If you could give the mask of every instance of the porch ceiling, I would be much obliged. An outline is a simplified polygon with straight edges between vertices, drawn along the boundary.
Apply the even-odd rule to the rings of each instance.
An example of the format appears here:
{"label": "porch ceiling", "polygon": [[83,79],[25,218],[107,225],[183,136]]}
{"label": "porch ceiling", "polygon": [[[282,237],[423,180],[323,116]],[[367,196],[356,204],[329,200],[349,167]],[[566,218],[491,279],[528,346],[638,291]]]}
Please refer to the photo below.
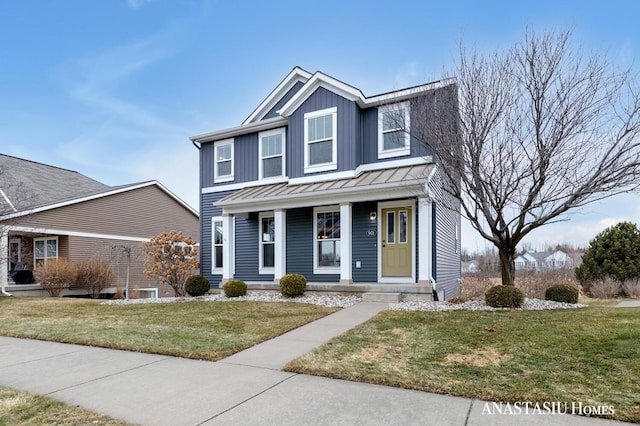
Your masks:
{"label": "porch ceiling", "polygon": [[[389,199],[411,196],[425,195],[424,190],[428,177],[435,166],[431,164],[423,164],[403,167],[366,171],[355,177],[294,185],[286,183],[279,183],[245,188],[220,200],[213,204],[224,209],[229,214],[256,211],[271,210],[275,208],[289,208],[346,202],[352,202]],[[318,179],[323,179],[319,174]]]}

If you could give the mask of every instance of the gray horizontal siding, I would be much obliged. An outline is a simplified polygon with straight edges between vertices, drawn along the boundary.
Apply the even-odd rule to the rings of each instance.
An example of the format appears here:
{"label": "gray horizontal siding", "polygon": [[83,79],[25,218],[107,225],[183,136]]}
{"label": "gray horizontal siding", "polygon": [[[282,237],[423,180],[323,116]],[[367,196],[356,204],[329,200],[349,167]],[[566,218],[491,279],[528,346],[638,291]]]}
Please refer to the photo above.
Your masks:
{"label": "gray horizontal siding", "polygon": [[438,291],[444,291],[445,300],[460,294],[461,265],[460,254],[460,242],[459,233],[461,222],[461,217],[459,213],[459,202],[442,190],[441,181],[436,173],[436,176],[431,183],[431,187],[436,196],[437,200],[434,213],[435,235],[436,280]]}
{"label": "gray horizontal siding", "polygon": [[211,272],[212,266],[212,218],[222,215],[222,209],[213,205],[214,202],[223,198],[233,193],[235,191],[224,191],[224,192],[204,194],[201,195],[201,210],[200,233],[200,266],[201,274],[207,278],[210,282],[212,287],[219,287],[222,277],[220,274],[213,275]]}
{"label": "gray horizontal siding", "polygon": [[[352,215],[352,278],[354,282],[377,282],[378,273],[377,256],[377,220],[370,220],[370,213],[377,211],[377,202],[354,203]],[[356,261],[361,261],[361,268],[356,268]],[[367,231],[374,231],[373,233]]]}
{"label": "gray horizontal siding", "polygon": [[295,273],[304,275],[309,282],[339,282],[340,277],[338,273],[329,275],[313,273],[313,246],[314,242],[313,227],[313,208],[301,208],[287,211],[287,244],[286,248],[287,258],[287,273]]}
{"label": "gray horizontal siding", "polygon": [[263,275],[259,274],[259,230],[258,215],[255,212],[246,219],[238,217],[235,220],[235,272],[234,277],[245,281],[273,281],[273,275]]}

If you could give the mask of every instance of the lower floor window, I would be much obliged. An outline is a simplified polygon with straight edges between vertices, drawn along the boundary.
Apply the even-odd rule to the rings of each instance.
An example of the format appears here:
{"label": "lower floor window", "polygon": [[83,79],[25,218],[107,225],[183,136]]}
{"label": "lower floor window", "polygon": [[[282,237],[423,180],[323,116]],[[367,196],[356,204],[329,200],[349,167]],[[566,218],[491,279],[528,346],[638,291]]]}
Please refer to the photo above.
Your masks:
{"label": "lower floor window", "polygon": [[316,255],[316,267],[323,268],[340,268],[340,211],[319,211],[315,213],[315,225],[316,245],[315,249]]}
{"label": "lower floor window", "polygon": [[275,264],[275,222],[273,216],[261,216],[261,235],[260,239],[261,251],[261,268],[273,268]]}
{"label": "lower floor window", "polygon": [[213,253],[212,266],[213,269],[221,269],[223,266],[223,220],[214,217],[213,222],[213,233],[212,238],[213,242],[212,249]]}
{"label": "lower floor window", "polygon": [[45,263],[49,259],[54,259],[58,257],[58,240],[57,236],[52,238],[38,238],[34,239],[34,262],[36,267]]}

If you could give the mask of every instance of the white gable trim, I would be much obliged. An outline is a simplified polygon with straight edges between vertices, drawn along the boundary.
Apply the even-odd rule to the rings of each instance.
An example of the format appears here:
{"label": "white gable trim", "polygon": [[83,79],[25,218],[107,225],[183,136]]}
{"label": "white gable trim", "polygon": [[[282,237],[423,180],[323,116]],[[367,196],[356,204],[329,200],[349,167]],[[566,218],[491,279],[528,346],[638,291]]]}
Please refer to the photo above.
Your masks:
{"label": "white gable trim", "polygon": [[299,82],[306,83],[312,74],[301,68],[296,66],[267,97],[242,123],[243,126],[253,122],[261,120],[294,85]]}
{"label": "white gable trim", "polygon": [[282,117],[288,117],[310,96],[314,93],[317,88],[323,87],[349,100],[358,102],[362,107],[365,103],[365,97],[360,90],[355,88],[321,72],[315,72],[311,78],[278,112]]}

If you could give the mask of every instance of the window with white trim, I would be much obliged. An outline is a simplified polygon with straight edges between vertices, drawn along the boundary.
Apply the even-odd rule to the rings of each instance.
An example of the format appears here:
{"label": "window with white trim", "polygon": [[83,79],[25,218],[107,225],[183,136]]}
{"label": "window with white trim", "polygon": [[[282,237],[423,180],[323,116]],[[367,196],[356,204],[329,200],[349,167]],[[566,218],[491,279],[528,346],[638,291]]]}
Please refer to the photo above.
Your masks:
{"label": "window with white trim", "polygon": [[223,265],[223,222],[222,217],[213,217],[212,220],[212,272],[217,273],[221,273]]}
{"label": "window with white trim", "polygon": [[310,173],[337,169],[337,107],[335,107],[304,114],[305,168],[305,173]]}
{"label": "window with white trim", "polygon": [[222,182],[233,181],[234,177],[234,140],[232,139],[225,140],[214,142],[214,152],[215,156],[214,171],[214,182]]}
{"label": "window with white trim", "polygon": [[273,213],[261,213],[259,216],[260,226],[259,249],[259,273],[274,273],[275,257],[275,222]]}
{"label": "window with white trim", "polygon": [[44,264],[50,259],[54,259],[58,258],[58,237],[47,237],[45,238],[34,238],[34,263],[36,267]]}
{"label": "window with white trim", "polygon": [[286,137],[286,130],[282,128],[259,133],[259,173],[260,179],[265,179],[277,177],[281,177],[285,175],[285,159]]}
{"label": "window with white trim", "polygon": [[335,206],[314,209],[314,233],[315,237],[314,246],[314,273],[340,273],[341,254],[340,223],[340,214],[339,207]]}
{"label": "window with white trim", "polygon": [[404,102],[396,104],[378,107],[378,159],[401,156],[410,154],[410,136],[409,132],[410,124],[409,102]]}

